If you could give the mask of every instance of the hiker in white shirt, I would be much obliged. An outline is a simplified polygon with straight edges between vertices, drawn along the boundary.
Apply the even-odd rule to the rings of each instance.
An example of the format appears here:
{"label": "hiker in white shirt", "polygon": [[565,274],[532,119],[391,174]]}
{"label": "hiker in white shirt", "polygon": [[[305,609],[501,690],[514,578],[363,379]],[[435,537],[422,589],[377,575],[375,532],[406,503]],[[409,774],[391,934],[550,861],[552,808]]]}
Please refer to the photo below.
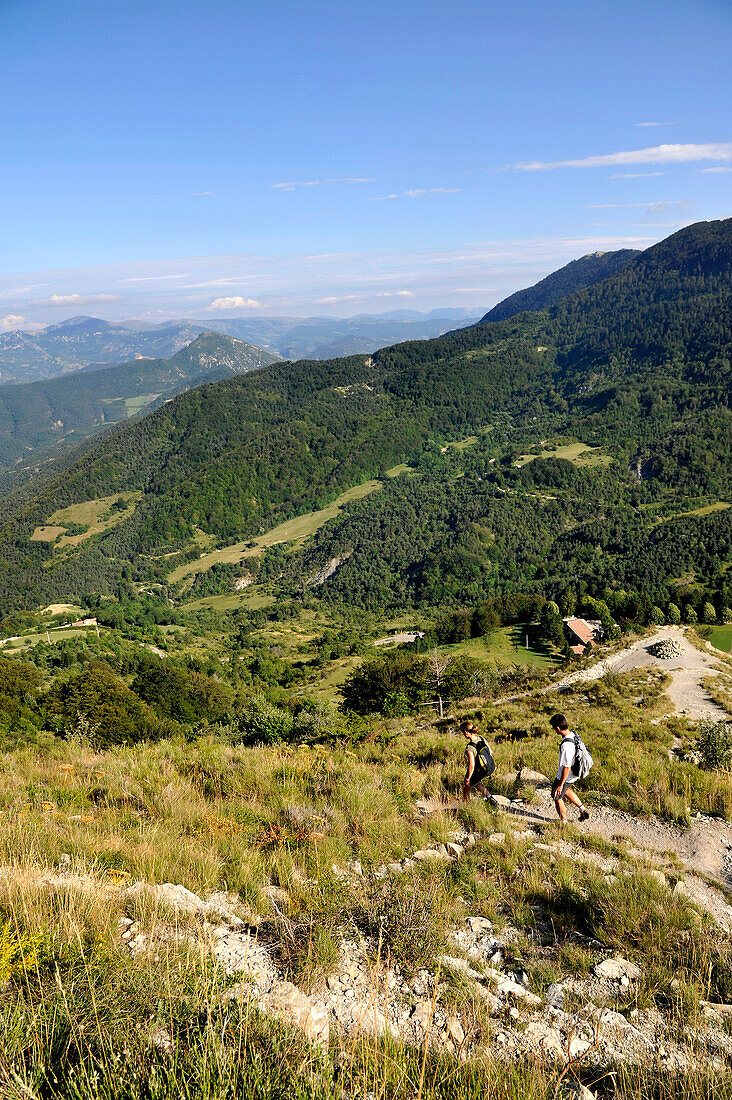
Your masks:
{"label": "hiker in white shirt", "polygon": [[576,782],[577,776],[572,773],[572,766],[575,761],[576,748],[573,738],[573,732],[569,730],[566,717],[562,714],[555,714],[549,721],[556,734],[561,735],[562,741],[560,748],[558,773],[552,787],[552,795],[558,815],[562,824],[567,822],[567,810],[566,801],[579,809],[579,821],[587,821],[590,815],[588,811],[582,802],[571,788],[572,784]]}

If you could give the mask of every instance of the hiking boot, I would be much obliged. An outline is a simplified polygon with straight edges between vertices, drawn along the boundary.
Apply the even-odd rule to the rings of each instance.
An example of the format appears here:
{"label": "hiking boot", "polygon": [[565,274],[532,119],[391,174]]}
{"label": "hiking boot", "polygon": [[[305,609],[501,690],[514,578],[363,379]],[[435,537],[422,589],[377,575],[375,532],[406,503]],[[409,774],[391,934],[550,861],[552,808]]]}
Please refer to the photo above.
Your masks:
{"label": "hiking boot", "polygon": [[582,822],[589,820],[590,816],[589,811],[585,808],[581,808],[579,815],[579,821]]}

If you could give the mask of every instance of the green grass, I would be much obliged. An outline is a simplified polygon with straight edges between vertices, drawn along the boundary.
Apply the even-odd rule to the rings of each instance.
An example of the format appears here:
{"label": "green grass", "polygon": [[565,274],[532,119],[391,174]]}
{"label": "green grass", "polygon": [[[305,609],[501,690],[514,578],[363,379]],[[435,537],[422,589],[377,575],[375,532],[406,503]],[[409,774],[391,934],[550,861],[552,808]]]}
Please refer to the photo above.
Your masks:
{"label": "green grass", "polygon": [[732,624],[724,624],[712,628],[709,639],[712,645],[726,653],[732,653]]}
{"label": "green grass", "polygon": [[128,416],[132,416],[147,406],[159,397],[159,393],[153,394],[145,394],[126,398],[124,403]]}
{"label": "green grass", "polygon": [[662,517],[656,520],[654,525],[685,517],[703,517],[717,512],[724,511],[730,508],[730,503],[722,501],[699,507],[695,509],[673,513]]}
{"label": "green grass", "polygon": [[483,661],[489,660],[504,665],[516,664],[534,668],[553,668],[557,662],[557,658],[547,652],[545,647],[541,647],[533,640],[530,632],[528,650],[525,644],[525,632],[519,627],[506,627],[495,630],[489,637],[472,639],[444,648],[452,654],[465,654]]}
{"label": "green grass", "polygon": [[196,560],[177,567],[169,575],[168,579],[173,583],[192,575],[204,572],[216,564],[237,563],[259,555],[267,548],[278,544],[301,541],[309,537],[337,515],[343,506],[352,501],[361,499],[381,488],[381,482],[375,479],[350,488],[325,508],[310,512],[278,525],[269,531],[254,538],[203,554]]}
{"label": "green grass", "polygon": [[84,628],[50,628],[48,633],[44,630],[38,632],[25,634],[15,639],[11,643],[0,647],[0,652],[9,655],[17,655],[25,649],[31,648],[40,643],[47,643],[55,644],[66,639],[83,637],[95,632],[94,627],[86,627]]}
{"label": "green grass", "polygon": [[182,605],[183,610],[194,610],[209,609],[221,611],[229,611],[239,608],[255,609],[273,606],[277,601],[274,596],[260,592],[256,592],[251,589],[245,589],[240,592],[204,597],[188,602]]}
{"label": "green grass", "polygon": [[[58,510],[49,517],[46,524],[38,526],[31,535],[31,540],[54,542],[54,549],[62,549],[66,547],[74,547],[130,518],[139,500],[142,496],[142,492],[132,492],[118,493],[73,505]],[[79,525],[86,528],[82,534],[66,535],[67,525]],[[122,502],[126,507],[112,511],[112,505]]]}
{"label": "green grass", "polygon": [[598,448],[579,442],[561,445],[555,448],[542,450],[537,454],[527,454],[521,455],[516,465],[524,465],[538,458],[561,458],[572,462],[579,467],[600,466],[606,466],[613,462],[612,457],[601,452]]}

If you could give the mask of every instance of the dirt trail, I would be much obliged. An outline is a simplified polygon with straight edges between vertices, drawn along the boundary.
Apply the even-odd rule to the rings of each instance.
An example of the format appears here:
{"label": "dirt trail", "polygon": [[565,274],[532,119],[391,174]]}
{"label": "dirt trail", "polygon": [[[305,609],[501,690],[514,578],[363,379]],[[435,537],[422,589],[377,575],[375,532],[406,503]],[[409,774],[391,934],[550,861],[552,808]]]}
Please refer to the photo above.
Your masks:
{"label": "dirt trail", "polygon": [[[679,889],[713,916],[721,927],[732,933],[732,905],[726,891],[732,889],[732,823],[698,814],[686,828],[653,818],[645,819],[609,808],[592,808],[590,820],[578,826],[575,811],[570,811],[570,820],[583,831],[610,841],[626,842],[626,853],[653,868],[677,875],[682,867],[684,877]],[[531,829],[536,835],[535,843],[543,839],[554,850],[579,862],[593,862],[609,871],[617,861],[603,857],[563,838],[549,789],[539,787],[536,799],[529,804],[499,796],[495,799],[498,809],[514,820],[514,829]],[[459,800],[420,799],[416,804],[419,811],[427,816],[437,812],[455,812],[462,805]],[[709,884],[716,881],[722,889]]]}
{"label": "dirt trail", "polygon": [[[671,682],[666,690],[676,712],[694,720],[700,719],[727,720],[731,717],[728,711],[712,700],[702,682],[707,677],[720,675],[720,663],[709,653],[702,651],[688,639],[681,627],[668,626],[636,642],[628,648],[602,659],[590,668],[573,673],[544,690],[548,692],[560,690],[575,683],[597,680],[609,672],[622,673],[645,667],[658,667],[671,676]],[[678,657],[668,660],[660,659],[648,651],[651,645],[669,637],[679,643],[684,652]]]}

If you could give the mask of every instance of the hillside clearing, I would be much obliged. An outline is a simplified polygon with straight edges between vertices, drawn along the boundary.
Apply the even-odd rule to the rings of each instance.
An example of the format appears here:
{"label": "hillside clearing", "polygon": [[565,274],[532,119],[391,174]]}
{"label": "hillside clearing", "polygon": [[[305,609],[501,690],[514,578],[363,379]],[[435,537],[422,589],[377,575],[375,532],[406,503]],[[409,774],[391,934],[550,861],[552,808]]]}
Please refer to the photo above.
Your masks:
{"label": "hillside clearing", "polygon": [[520,467],[538,458],[543,459],[555,458],[569,460],[579,467],[606,466],[612,463],[612,457],[602,452],[599,448],[578,442],[540,450],[537,454],[522,454],[514,465]]}
{"label": "hillside clearing", "polygon": [[381,488],[381,482],[375,478],[344,492],[326,507],[289,520],[258,536],[203,554],[199,559],[177,567],[167,576],[171,583],[178,582],[189,576],[204,572],[217,564],[235,564],[262,553],[266,548],[283,543],[301,541],[309,537],[337,515],[343,506],[349,502],[362,499]]}
{"label": "hillside clearing", "polygon": [[[38,525],[30,537],[32,541],[54,542],[54,549],[62,549],[69,546],[76,546],[99,534],[103,533],[130,518],[143,493],[136,491],[128,491],[75,504],[56,511],[49,518],[46,525]],[[86,529],[80,533],[66,534],[70,526],[78,526]]]}

